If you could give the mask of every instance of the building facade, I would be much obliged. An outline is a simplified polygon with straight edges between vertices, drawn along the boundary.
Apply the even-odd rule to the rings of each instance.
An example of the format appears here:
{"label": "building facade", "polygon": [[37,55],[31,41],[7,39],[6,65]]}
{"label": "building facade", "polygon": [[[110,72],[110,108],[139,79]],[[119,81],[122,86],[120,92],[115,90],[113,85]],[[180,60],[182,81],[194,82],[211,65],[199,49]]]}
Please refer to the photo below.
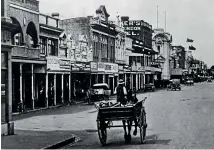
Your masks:
{"label": "building facade", "polygon": [[109,23],[109,15],[106,10],[105,6],[100,6],[96,11],[96,16],[92,17],[93,16],[74,18],[68,19],[60,21],[60,25],[65,31],[65,32],[70,38],[73,42],[73,51],[71,55],[71,61],[73,62],[72,67],[72,80],[73,86],[72,88],[74,92],[73,95],[79,95],[86,90],[91,86],[96,83],[107,83],[113,93],[117,81],[118,71],[118,64],[115,63],[115,40],[117,33],[115,29],[115,25]]}
{"label": "building facade", "polygon": [[8,1],[2,0],[1,3],[1,135],[10,135],[14,134],[14,124],[12,121],[12,92],[11,94],[12,88],[12,72],[11,53],[13,48],[12,41],[12,34],[11,34],[15,29],[16,31],[16,25],[12,23],[12,21],[7,15],[7,9],[9,5]]}
{"label": "building facade", "polygon": [[164,80],[169,80],[170,78],[170,54],[171,48],[172,36],[168,33],[163,31],[165,30],[161,29],[154,29],[153,42],[153,48],[158,54],[156,59],[158,63],[160,63],[162,70],[162,77],[160,77]]}
{"label": "building facade", "polygon": [[35,0],[28,0],[22,1],[12,0],[8,0],[7,16],[11,18],[12,23],[16,25],[16,30],[12,30],[12,43],[14,47],[12,51],[12,86],[13,108],[13,112],[21,112],[24,110],[35,109],[35,100],[36,90],[35,92],[36,87],[35,83],[39,75],[34,71],[37,70],[41,67],[46,67],[46,61],[40,58],[39,39],[39,2]]}
{"label": "building facade", "polygon": [[129,54],[129,64],[131,67],[131,71],[132,73],[130,77],[131,84],[132,82],[131,88],[135,88],[137,90],[143,89],[145,84],[154,83],[154,79],[157,79],[157,75],[161,73],[161,69],[157,66],[153,66],[153,65],[155,61],[155,56],[157,52],[154,51],[152,47],[152,32],[153,34],[152,26],[142,20],[129,20],[129,17],[121,17],[123,26],[124,26],[125,30],[127,33],[127,35],[133,39],[132,44],[132,49],[133,47],[132,53]]}
{"label": "building facade", "polygon": [[36,90],[41,92],[35,96],[38,100],[38,107],[47,107],[65,103],[68,103],[70,100],[70,70],[71,66],[70,59],[70,52],[68,48],[68,44],[67,37],[63,29],[59,28],[59,14],[52,14],[52,16],[45,15],[40,13],[39,17],[40,35],[39,33],[40,45],[40,54],[42,59],[46,60],[47,64],[44,68],[38,69],[37,72],[40,72],[39,81],[35,83],[37,88]]}

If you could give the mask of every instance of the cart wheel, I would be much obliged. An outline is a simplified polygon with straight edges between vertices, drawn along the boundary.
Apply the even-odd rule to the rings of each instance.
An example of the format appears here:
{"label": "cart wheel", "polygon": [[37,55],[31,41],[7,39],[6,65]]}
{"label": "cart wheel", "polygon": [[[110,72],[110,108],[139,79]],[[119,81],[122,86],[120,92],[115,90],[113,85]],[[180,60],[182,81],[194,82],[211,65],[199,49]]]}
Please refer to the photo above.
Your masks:
{"label": "cart wheel", "polygon": [[146,119],[146,115],[144,111],[142,112],[142,116],[141,120],[142,118],[140,126],[140,132],[141,144],[144,144],[145,142],[146,130],[147,126]]}
{"label": "cart wheel", "polygon": [[100,122],[102,121],[97,121],[98,134],[100,141],[103,147],[104,146],[105,146],[107,142],[107,131],[105,126],[105,122],[104,121]]}

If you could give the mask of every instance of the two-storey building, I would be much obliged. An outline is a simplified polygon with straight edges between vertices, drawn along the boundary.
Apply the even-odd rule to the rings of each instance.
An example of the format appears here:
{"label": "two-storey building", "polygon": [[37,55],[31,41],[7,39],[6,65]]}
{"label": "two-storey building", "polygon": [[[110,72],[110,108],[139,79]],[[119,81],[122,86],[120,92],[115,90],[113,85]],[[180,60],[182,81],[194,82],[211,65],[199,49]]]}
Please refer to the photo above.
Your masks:
{"label": "two-storey building", "polygon": [[72,82],[73,87],[72,88],[74,92],[73,94],[80,95],[83,91],[88,89],[91,86],[96,83],[107,83],[112,91],[113,92],[115,86],[115,82],[114,77],[118,75],[118,64],[115,63],[115,39],[116,33],[115,26],[109,23],[108,19],[110,15],[107,12],[105,6],[100,6],[96,11],[96,16],[81,17],[62,20],[60,21],[60,25],[65,31],[65,32],[70,38],[73,42],[73,49],[71,58],[73,63],[71,68],[72,76]]}
{"label": "two-storey building", "polygon": [[12,87],[13,105],[13,112],[21,111],[29,109],[35,109],[36,105],[36,87],[35,83],[37,82],[39,73],[36,71],[43,67],[43,69],[46,65],[46,61],[40,57],[39,40],[39,1],[35,0],[8,0],[7,16],[11,18],[12,23],[16,25],[16,29],[12,31],[12,43],[14,47],[12,51],[12,83],[13,89]]}
{"label": "two-storey building", "polygon": [[185,71],[186,52],[184,47],[182,46],[172,46],[171,52],[169,53],[171,53],[170,68],[171,79],[175,78],[178,79],[182,79],[184,77],[186,70]]}
{"label": "two-storey building", "polygon": [[132,53],[129,54],[129,64],[131,68],[131,74],[130,79],[129,79],[132,84],[131,84],[130,88],[134,88],[137,90],[143,89],[144,88],[144,84],[153,83],[154,83],[154,79],[157,78],[157,73],[161,73],[161,69],[156,67],[152,66],[154,61],[156,52],[153,50],[152,45],[152,32],[153,34],[152,26],[150,25],[146,22],[142,20],[129,20],[129,17],[121,17],[123,25],[129,37],[133,38],[132,45],[132,49],[133,47]]}
{"label": "two-storey building", "polygon": [[39,18],[39,23],[40,31],[39,35],[40,47],[40,57],[46,61],[48,65],[44,68],[39,68],[41,69],[36,71],[40,72],[40,74],[38,82],[36,82],[36,90],[41,92],[36,97],[38,100],[38,105],[41,107],[46,107],[61,104],[70,100],[70,73],[71,64],[70,61],[70,49],[68,48],[69,42],[65,33],[63,29],[59,28],[59,14],[54,12],[51,16],[40,13]]}

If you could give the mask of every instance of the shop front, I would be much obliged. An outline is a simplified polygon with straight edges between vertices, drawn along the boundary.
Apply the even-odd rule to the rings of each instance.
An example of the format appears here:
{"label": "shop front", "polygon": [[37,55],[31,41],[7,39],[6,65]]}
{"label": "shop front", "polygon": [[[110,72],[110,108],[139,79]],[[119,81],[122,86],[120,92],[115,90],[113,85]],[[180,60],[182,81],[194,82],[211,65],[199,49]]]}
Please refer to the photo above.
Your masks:
{"label": "shop front", "polygon": [[143,90],[144,89],[145,79],[145,72],[144,67],[141,66],[137,68],[138,74],[138,90]]}
{"label": "shop front", "polygon": [[111,89],[111,93],[113,94],[115,88],[118,82],[118,64],[111,63],[107,63],[99,62],[98,61],[97,66],[98,82],[105,83],[107,83],[108,84],[110,89]]}
{"label": "shop front", "polygon": [[76,101],[80,101],[84,100],[85,94],[86,92],[90,87],[93,83],[92,82],[92,80],[94,80],[93,82],[96,82],[96,80],[93,76],[91,72],[91,64],[89,63],[76,63],[71,65],[71,78],[72,88],[71,86],[72,92],[72,99]]}
{"label": "shop front", "polygon": [[71,80],[70,71],[71,67],[70,60],[68,59],[64,59],[56,57],[49,57],[51,56],[47,57],[47,65],[46,84],[46,106],[53,106],[65,103],[67,103],[70,101],[71,93],[71,85],[70,78]]}

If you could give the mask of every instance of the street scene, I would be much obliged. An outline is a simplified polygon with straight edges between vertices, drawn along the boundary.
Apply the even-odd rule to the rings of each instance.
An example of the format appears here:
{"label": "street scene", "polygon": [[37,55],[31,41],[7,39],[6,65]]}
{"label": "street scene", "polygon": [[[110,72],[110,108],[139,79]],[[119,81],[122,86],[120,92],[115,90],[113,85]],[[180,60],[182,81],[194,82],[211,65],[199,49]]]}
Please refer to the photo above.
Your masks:
{"label": "street scene", "polygon": [[[146,96],[148,97],[145,103],[146,112],[148,125],[145,144],[140,144],[140,137],[139,133],[135,136],[132,135],[132,142],[126,145],[123,137],[124,133],[123,128],[113,128],[107,129],[107,145],[103,148],[98,137],[96,121],[97,115],[97,111],[93,105],[87,105],[87,103],[53,109],[35,114],[24,114],[27,116],[14,116],[16,133],[24,132],[36,133],[45,139],[44,135],[52,133],[56,135],[57,132],[62,139],[71,134],[73,134],[78,137],[77,142],[57,148],[64,149],[143,149],[194,149],[198,148],[202,149],[211,148],[214,146],[213,140],[214,136],[213,126],[214,120],[213,116],[214,96],[213,87],[214,89],[214,83],[208,83],[205,82],[201,83],[197,83],[194,87],[190,86],[182,86],[182,91],[168,91],[164,89],[159,90],[154,93],[138,93],[137,96],[140,99]],[[44,146],[43,142],[39,145],[33,142],[32,139],[36,141],[35,137],[28,136],[30,144],[25,146],[19,145],[15,137],[9,140],[16,144],[17,148],[28,148],[35,146],[36,149]],[[12,148],[13,144],[8,145],[4,139],[2,141],[2,147],[8,148]],[[109,101],[115,101],[114,97]],[[61,135],[66,133],[65,137]],[[37,133],[42,132],[42,135]],[[200,94],[202,92],[205,94]]]}
{"label": "street scene", "polygon": [[[129,0],[91,0],[87,1],[47,0],[1,0],[1,148],[6,149],[139,149],[207,149],[214,148],[214,109],[214,87],[213,34],[214,19],[211,17],[214,12],[210,5],[214,3],[210,0],[201,1],[185,0],[171,2],[170,0],[144,2],[137,0],[135,4]],[[199,9],[199,5],[205,9]]]}

